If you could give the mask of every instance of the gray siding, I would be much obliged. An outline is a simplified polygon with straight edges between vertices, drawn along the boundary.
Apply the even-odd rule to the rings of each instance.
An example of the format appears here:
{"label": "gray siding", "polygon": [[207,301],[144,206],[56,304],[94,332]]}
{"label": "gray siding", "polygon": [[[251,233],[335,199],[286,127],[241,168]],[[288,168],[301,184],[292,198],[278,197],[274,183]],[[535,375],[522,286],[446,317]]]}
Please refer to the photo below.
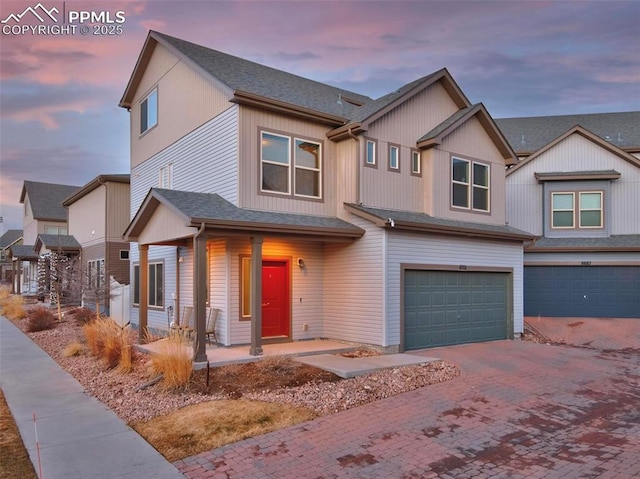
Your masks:
{"label": "gray siding", "polygon": [[592,265],[640,265],[640,252],[601,252],[579,251],[581,252],[559,253],[524,253],[524,265],[581,265],[586,262]]}
{"label": "gray siding", "polygon": [[324,337],[385,346],[389,344],[385,337],[384,322],[386,315],[384,297],[385,291],[384,284],[384,251],[385,231],[358,217],[350,215],[348,221],[366,230],[365,236],[349,245],[325,243],[324,306]]}
{"label": "gray siding", "polygon": [[457,267],[461,265],[489,268],[513,268],[513,303],[512,308],[514,332],[520,334],[523,330],[523,267],[522,263],[523,255],[522,245],[518,243],[489,241],[448,237],[444,236],[428,235],[392,231],[389,236],[386,273],[387,291],[387,333],[389,344],[400,344],[401,284],[401,264],[410,264],[449,265]]}

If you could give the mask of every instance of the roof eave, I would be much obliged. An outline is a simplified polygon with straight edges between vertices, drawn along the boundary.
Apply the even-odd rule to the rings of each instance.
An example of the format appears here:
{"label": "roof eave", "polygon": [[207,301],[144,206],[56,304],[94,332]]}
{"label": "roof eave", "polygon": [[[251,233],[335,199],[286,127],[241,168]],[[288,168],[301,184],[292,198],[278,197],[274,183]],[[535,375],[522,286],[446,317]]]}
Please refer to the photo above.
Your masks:
{"label": "roof eave", "polygon": [[240,90],[234,90],[233,95],[232,102],[242,105],[259,108],[295,116],[304,119],[318,122],[332,126],[341,126],[345,124],[346,118],[303,107],[289,103]]}
{"label": "roof eave", "polygon": [[519,233],[515,233],[495,231],[480,230],[450,226],[418,223],[394,219],[393,226],[389,223],[385,223],[385,228],[390,229],[398,229],[412,231],[420,231],[432,233],[459,236],[485,238],[487,239],[508,240],[520,242],[532,241],[537,237]]}

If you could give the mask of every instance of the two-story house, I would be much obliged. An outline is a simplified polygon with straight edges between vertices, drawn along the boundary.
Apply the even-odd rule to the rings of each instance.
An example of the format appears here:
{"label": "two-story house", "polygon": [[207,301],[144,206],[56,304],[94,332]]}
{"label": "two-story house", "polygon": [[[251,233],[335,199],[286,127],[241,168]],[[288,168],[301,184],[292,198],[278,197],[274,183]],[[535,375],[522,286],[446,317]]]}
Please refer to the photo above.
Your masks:
{"label": "two-story house", "polygon": [[540,238],[524,250],[524,311],[526,316],[573,317],[640,317],[640,177],[640,112],[612,113],[499,119],[497,123],[521,160],[507,172],[507,218],[511,226],[533,232]]}
{"label": "two-story house", "polygon": [[68,236],[67,211],[62,205],[63,200],[77,191],[77,186],[54,184],[29,181],[24,181],[19,202],[24,205],[23,231],[23,244],[12,248],[12,259],[14,263],[14,291],[18,294],[36,294],[38,290],[38,252],[34,249],[39,235],[59,235]]}
{"label": "two-story house", "polygon": [[131,111],[131,221],[124,238],[132,241],[132,322],[140,326],[141,338],[147,328],[164,329],[187,307],[194,307],[196,319],[195,361],[206,360],[204,334],[207,307],[220,310],[217,336],[224,345],[250,344],[252,354],[260,354],[262,342],[327,338],[371,344],[393,352],[442,345],[511,338],[523,331],[523,244],[534,236],[506,225],[505,166],[517,161],[516,155],[482,104],[471,104],[447,70],[439,70],[378,99],[333,87],[156,32],[149,33],[119,106]]}
{"label": "two-story house", "polygon": [[77,240],[82,249],[81,276],[83,295],[83,304],[93,309],[97,303],[103,312],[108,314],[110,291],[110,277],[122,284],[129,284],[129,243],[122,240],[122,235],[129,223],[130,217],[130,180],[128,174],[105,174],[98,176],[79,189],[72,195],[63,201],[62,205],[67,208],[69,233]]}

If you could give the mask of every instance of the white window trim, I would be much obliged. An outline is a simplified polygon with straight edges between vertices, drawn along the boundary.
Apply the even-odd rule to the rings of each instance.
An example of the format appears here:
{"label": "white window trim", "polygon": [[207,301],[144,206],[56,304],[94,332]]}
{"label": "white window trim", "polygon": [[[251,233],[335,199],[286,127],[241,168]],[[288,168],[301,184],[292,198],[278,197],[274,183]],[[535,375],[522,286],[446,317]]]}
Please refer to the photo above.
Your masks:
{"label": "white window trim", "polygon": [[[292,140],[290,136],[280,134],[265,130],[261,130],[260,135],[260,191],[266,193],[286,196],[290,196],[292,191],[291,184],[291,178],[292,174],[291,169],[292,163],[291,142]],[[287,159],[287,163],[276,162],[263,159],[263,149],[264,135],[269,135],[287,139],[288,143]],[[285,192],[264,189],[262,186],[264,182],[263,174],[264,176],[263,164],[269,164],[282,167],[287,166],[287,191]]]}
{"label": "white window trim", "polygon": [[[140,136],[142,136],[148,132],[152,129],[158,124],[159,120],[159,107],[158,88],[156,87],[145,96],[139,103],[140,107],[140,119],[139,123],[140,131]],[[146,103],[148,111],[148,101],[155,93],[156,106],[155,117],[155,121],[153,124],[149,124],[148,120],[149,116],[147,113],[147,123],[143,131],[142,118],[142,113]]]}
{"label": "white window trim", "polygon": [[[173,163],[169,163],[169,164],[165,166],[160,168],[159,173],[159,188],[169,189],[173,189]],[[166,177],[166,182],[164,181]]]}
{"label": "white window trim", "polygon": [[[375,140],[367,139],[365,142],[365,165],[373,167],[377,165],[377,143]],[[371,159],[369,156],[369,143],[373,147]]]}
{"label": "white window trim", "polygon": [[[576,229],[576,221],[575,217],[576,213],[575,208],[575,192],[565,191],[558,191],[556,192],[551,192],[551,202],[550,206],[551,214],[551,228],[555,230],[567,230]],[[571,210],[572,216],[572,226],[555,226],[554,221],[554,212],[567,212]],[[555,209],[553,200],[555,195],[571,195],[572,199],[572,209]]]}
{"label": "white window trim", "polygon": [[[602,229],[604,226],[604,215],[603,200],[604,196],[602,191],[580,191],[578,196],[579,196],[578,221],[579,229]],[[600,211],[600,225],[596,226],[582,226],[582,217],[581,213],[583,212],[592,211]],[[598,194],[600,197],[600,208],[596,209],[592,209],[582,208],[582,196],[586,194]]]}
{"label": "white window trim", "polygon": [[[451,199],[450,203],[452,208],[485,213],[491,213],[491,169],[490,165],[482,162],[469,160],[452,155],[450,164],[451,178]],[[469,181],[465,182],[459,181],[454,179],[453,168],[454,160],[466,162],[468,166],[468,171]],[[455,184],[464,185],[467,189],[467,206],[453,205],[453,185]],[[474,188],[480,188],[487,191],[487,209],[482,209],[473,207],[473,196]],[[475,184],[474,165],[479,165],[487,169],[487,186]]]}
{"label": "white window trim", "polygon": [[[388,166],[390,170],[395,171],[400,171],[400,147],[397,145],[389,145],[389,162]],[[392,163],[393,156],[393,152],[395,152],[395,167]]]}

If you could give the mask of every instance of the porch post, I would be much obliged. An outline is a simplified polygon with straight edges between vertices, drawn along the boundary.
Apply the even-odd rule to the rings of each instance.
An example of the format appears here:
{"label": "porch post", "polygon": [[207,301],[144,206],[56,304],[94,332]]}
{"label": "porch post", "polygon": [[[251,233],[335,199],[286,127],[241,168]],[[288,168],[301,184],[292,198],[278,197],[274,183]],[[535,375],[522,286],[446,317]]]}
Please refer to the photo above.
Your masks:
{"label": "porch post", "polygon": [[206,235],[201,231],[193,237],[194,263],[194,268],[193,279],[195,327],[194,362],[203,362],[207,361],[206,346],[206,330],[207,272]]}
{"label": "porch post", "polygon": [[263,237],[251,237],[251,308],[252,317],[251,322],[251,338],[250,355],[257,356],[262,355],[263,351],[262,346],[262,253]]}
{"label": "porch post", "polygon": [[17,278],[16,267],[17,262],[14,257],[13,259],[12,257],[12,268],[11,287],[11,291],[10,289],[11,294],[16,294],[16,276]]}
{"label": "porch post", "polygon": [[138,340],[139,344],[143,344],[147,343],[148,337],[148,287],[148,253],[149,245],[139,245],[139,285],[137,285],[139,288],[139,333]]}
{"label": "porch post", "polygon": [[21,296],[21,285],[22,277],[21,279],[22,267],[22,261],[18,258],[17,271],[16,294]]}

